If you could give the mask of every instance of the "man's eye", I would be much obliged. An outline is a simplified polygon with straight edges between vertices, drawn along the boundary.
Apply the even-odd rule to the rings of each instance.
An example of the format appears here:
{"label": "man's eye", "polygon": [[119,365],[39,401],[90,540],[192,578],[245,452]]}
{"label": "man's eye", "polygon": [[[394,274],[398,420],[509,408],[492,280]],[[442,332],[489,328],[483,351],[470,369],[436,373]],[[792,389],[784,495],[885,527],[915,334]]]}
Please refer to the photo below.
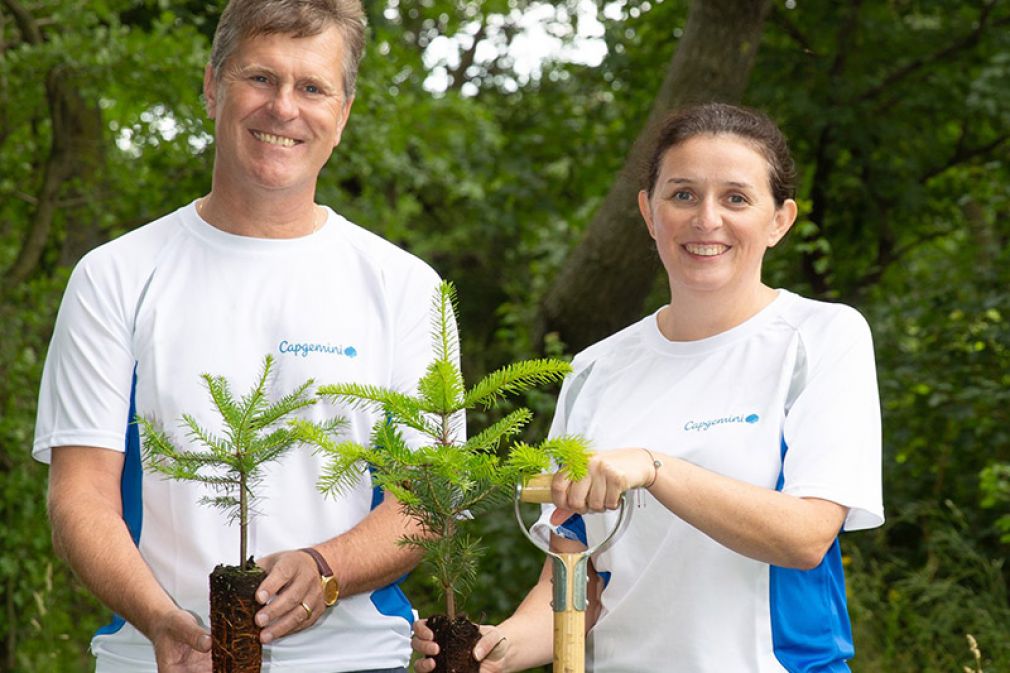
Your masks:
{"label": "man's eye", "polygon": [[321,93],[322,90],[317,86],[312,84],[307,84],[304,88],[306,92],[312,94],[316,94]]}
{"label": "man's eye", "polygon": [[269,81],[266,75],[253,75],[249,78],[254,82],[259,83],[266,83]]}

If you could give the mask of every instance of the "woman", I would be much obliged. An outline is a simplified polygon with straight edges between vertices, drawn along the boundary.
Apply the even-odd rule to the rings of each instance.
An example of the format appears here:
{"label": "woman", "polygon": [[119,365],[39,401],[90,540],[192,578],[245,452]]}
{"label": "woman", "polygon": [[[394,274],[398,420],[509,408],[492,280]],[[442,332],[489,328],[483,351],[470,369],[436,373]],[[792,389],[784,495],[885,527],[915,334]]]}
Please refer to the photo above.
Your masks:
{"label": "woman", "polygon": [[[796,219],[793,164],[784,137],[769,119],[753,111],[720,103],[684,109],[663,125],[638,205],[669,278],[670,303],[646,318],[578,354],[560,397],[551,433],[583,434],[595,445],[588,478],[573,483],[560,475],[554,479],[553,544],[571,547],[569,515],[616,509],[622,491],[643,489],[629,528],[611,549],[594,556],[586,667],[597,673],[660,671],[845,671],[853,653],[837,536],[840,530],[858,530],[882,524],[879,406],[870,330],[852,308],[810,300],[762,284],[763,254],[781,240]],[[546,572],[512,617],[486,631],[475,651],[484,672],[515,671],[547,663],[551,657],[550,572]],[[583,520],[590,542],[607,532],[612,515]],[[414,648],[424,655],[438,651],[421,622],[415,628]],[[415,664],[420,673],[433,670],[431,658]]]}

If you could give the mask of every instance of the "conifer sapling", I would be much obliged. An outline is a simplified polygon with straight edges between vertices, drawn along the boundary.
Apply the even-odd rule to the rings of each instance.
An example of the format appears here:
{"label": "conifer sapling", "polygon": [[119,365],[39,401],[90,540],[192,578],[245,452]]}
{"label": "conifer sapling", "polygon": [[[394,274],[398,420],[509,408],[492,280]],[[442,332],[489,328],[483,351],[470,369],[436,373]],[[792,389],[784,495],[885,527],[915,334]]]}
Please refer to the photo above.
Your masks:
{"label": "conifer sapling", "polygon": [[257,380],[250,392],[236,401],[226,378],[205,373],[200,375],[223,422],[223,434],[217,434],[202,427],[192,415],[184,414],[181,422],[193,444],[200,445],[201,449],[180,449],[151,420],[138,416],[137,421],[142,429],[145,463],[148,469],[173,479],[198,482],[208,485],[217,495],[202,498],[200,502],[226,511],[230,522],[239,521],[239,568],[246,564],[250,519],[255,514],[256,488],[262,479],[262,467],[299,445],[316,445],[316,438],[335,431],[345,423],[343,419],[332,419],[322,424],[301,419],[296,424],[292,417],[296,412],[318,402],[310,390],[315,381],[310,379],[276,401],[272,401],[268,390],[274,362],[273,357],[267,354]]}
{"label": "conifer sapling", "polygon": [[[414,395],[376,386],[351,383],[319,386],[318,394],[334,401],[379,412],[380,419],[373,427],[370,447],[350,441],[339,442],[321,434],[316,440],[330,458],[318,486],[325,492],[346,490],[355,484],[370,467],[373,484],[396,497],[408,515],[420,523],[422,533],[404,537],[400,543],[420,548],[446,603],[446,613],[451,620],[457,616],[457,599],[476,580],[479,542],[459,530],[469,518],[494,505],[507,503],[516,485],[529,476],[561,466],[575,479],[585,476],[589,454],[583,439],[563,436],[534,445],[519,441],[507,446],[533,418],[530,409],[519,407],[464,441],[464,412],[470,409],[493,409],[508,395],[518,394],[535,386],[560,382],[571,369],[569,363],[555,359],[537,359],[515,362],[491,373],[467,390],[458,364],[459,348],[454,322],[456,299],[452,284],[444,281],[436,294],[432,319],[434,356]],[[407,434],[419,439],[411,449]]]}

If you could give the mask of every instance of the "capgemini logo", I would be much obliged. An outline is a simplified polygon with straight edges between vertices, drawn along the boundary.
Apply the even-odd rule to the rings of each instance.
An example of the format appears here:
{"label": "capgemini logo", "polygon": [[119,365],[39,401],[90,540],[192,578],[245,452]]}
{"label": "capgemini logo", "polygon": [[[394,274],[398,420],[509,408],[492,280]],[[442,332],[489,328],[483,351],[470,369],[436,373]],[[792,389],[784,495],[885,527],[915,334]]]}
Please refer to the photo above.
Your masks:
{"label": "capgemini logo", "polygon": [[358,354],[356,347],[319,343],[293,343],[283,339],[278,345],[278,349],[280,353],[306,357],[315,353],[343,356],[350,358],[355,358]]}
{"label": "capgemini logo", "polygon": [[684,428],[685,431],[706,431],[716,426],[743,423],[752,425],[758,423],[760,419],[759,415],[754,413],[745,416],[741,415],[736,415],[707,420],[698,421],[690,420],[685,423]]}

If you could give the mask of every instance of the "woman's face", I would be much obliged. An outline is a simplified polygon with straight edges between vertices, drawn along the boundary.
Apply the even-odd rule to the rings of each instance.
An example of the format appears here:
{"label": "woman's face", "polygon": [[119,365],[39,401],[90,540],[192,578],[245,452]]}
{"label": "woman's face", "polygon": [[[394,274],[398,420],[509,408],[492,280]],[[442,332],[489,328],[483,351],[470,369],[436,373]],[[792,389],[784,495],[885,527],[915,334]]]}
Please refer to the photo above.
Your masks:
{"label": "woman's face", "polygon": [[736,135],[697,135],[669,149],[663,157],[651,199],[644,190],[639,195],[639,206],[668,275],[674,297],[686,292],[698,297],[745,297],[760,287],[762,259],[767,248],[775,245],[786,233],[796,217],[796,204],[791,199],[777,207],[771,192],[769,164],[751,142]]}

